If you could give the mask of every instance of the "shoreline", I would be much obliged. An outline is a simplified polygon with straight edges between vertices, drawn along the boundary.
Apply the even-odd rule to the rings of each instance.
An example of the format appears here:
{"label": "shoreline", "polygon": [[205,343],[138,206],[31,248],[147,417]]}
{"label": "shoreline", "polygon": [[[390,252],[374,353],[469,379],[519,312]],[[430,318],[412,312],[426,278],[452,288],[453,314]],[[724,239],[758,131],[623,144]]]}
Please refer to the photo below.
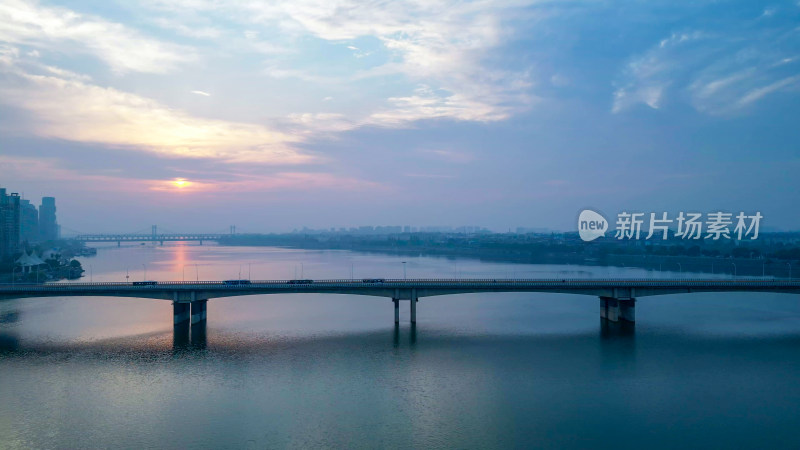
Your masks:
{"label": "shoreline", "polygon": [[795,277],[794,270],[800,270],[800,266],[792,268],[788,262],[764,259],[679,256],[644,254],[635,255],[611,254],[592,256],[575,253],[536,253],[522,250],[489,251],[485,249],[428,247],[403,248],[395,246],[350,245],[326,245],[322,242],[308,241],[304,243],[271,241],[257,242],[236,239],[224,239],[218,245],[233,246],[276,247],[280,248],[314,250],[345,250],[366,253],[411,256],[438,256],[452,259],[467,258],[485,262],[498,262],[524,264],[565,264],[589,266],[632,267],[655,271],[706,273],[715,275],[748,276],[753,277],[770,276],[778,278],[789,278],[790,274]]}

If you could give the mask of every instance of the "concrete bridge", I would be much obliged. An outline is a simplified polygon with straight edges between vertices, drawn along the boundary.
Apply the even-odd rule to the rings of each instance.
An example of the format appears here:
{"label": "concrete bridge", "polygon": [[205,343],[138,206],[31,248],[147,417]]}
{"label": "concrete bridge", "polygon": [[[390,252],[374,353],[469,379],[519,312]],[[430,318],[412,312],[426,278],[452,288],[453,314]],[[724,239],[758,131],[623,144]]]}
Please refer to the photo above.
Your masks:
{"label": "concrete bridge", "polygon": [[416,323],[417,303],[421,297],[473,293],[520,292],[541,292],[588,295],[600,297],[600,317],[606,320],[634,322],[636,297],[703,292],[762,292],[800,294],[800,280],[734,279],[703,280],[699,279],[425,279],[376,279],[346,280],[241,280],[186,282],[160,282],[150,281],[126,283],[110,282],[88,283],[16,284],[0,284],[0,299],[39,297],[86,296],[130,297],[169,300],[173,303],[174,324],[179,324],[189,320],[194,324],[205,320],[207,301],[214,298],[271,294],[316,293],[377,296],[392,299],[395,322],[399,322],[399,301],[410,301],[410,322]]}

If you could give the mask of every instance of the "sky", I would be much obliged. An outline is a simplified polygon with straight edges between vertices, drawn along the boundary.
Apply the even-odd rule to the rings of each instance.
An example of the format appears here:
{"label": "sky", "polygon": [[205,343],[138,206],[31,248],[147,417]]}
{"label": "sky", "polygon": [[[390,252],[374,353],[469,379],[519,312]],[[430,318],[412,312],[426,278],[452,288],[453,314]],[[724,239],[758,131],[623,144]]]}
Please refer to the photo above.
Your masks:
{"label": "sky", "polygon": [[524,226],[574,231],[579,211],[588,207],[612,216],[622,211],[762,212],[762,229],[800,230],[800,125],[800,2],[740,1],[396,1],[298,0],[287,2],[215,0],[71,1],[0,0],[0,185],[38,203],[41,196],[56,196],[62,233],[147,231],[152,223],[173,231],[221,232],[234,224],[241,233],[368,225],[475,225],[498,231]]}

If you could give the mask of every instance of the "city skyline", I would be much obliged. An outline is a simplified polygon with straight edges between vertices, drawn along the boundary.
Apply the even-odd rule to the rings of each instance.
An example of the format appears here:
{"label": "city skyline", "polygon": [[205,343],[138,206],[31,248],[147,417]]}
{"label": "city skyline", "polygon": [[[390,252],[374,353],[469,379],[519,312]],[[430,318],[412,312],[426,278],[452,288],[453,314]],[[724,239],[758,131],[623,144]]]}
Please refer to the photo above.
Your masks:
{"label": "city skyline", "polygon": [[433,226],[472,224],[498,231],[521,227],[574,230],[578,211],[589,207],[613,216],[621,211],[761,211],[764,230],[797,230],[800,214],[795,208],[798,128],[794,124],[800,80],[798,22],[800,7],[796,2],[625,3],[624,8],[587,2],[471,2],[364,4],[305,2],[267,6],[199,0],[103,3],[103,8],[79,2],[29,2],[0,0],[0,162],[4,184],[31,197],[58,196],[61,224],[74,230],[92,232],[146,227],[153,223],[187,232],[225,229],[232,223],[249,232],[278,232],[301,228],[353,227],[366,224]]}
{"label": "city skyline", "polygon": [[[66,233],[61,233],[62,226],[55,218],[55,197],[42,197],[42,202],[38,209],[28,198],[16,192],[9,192],[18,199],[19,233],[19,242],[37,242],[41,240],[52,240],[62,236],[66,238],[90,234],[117,234],[146,235],[158,233],[174,234],[187,233],[237,234],[237,225],[230,225],[224,230],[197,230],[196,226],[189,230],[181,229],[172,229],[166,230],[158,225],[150,225],[135,230],[131,227],[140,226],[144,221],[136,225],[126,224],[127,228],[110,230],[77,230],[66,226]],[[323,234],[328,233],[351,234],[447,233],[468,234],[503,233],[526,234],[577,233],[581,226],[580,222],[564,229],[530,226],[518,226],[505,229],[492,229],[478,225],[429,225],[363,224],[343,226],[328,226],[318,227],[298,226],[291,229],[265,231],[253,229],[238,229],[239,234],[286,233],[300,233]],[[724,233],[737,233],[737,228],[746,225],[757,216],[746,216],[744,210],[735,216],[733,212],[718,211],[707,214],[704,218],[702,213],[696,212],[687,213],[685,217],[683,210],[675,216],[670,216],[668,212],[652,213],[631,211],[622,212],[608,223],[608,230],[612,235],[620,230],[637,230],[641,233],[649,235],[665,228],[679,235],[685,221],[694,221],[693,236],[690,240],[701,239],[710,239],[701,231],[713,223],[712,216],[728,216],[717,220],[728,221],[720,225]],[[760,226],[760,222],[748,227],[747,234],[754,234],[756,240]],[[768,233],[781,232],[797,232],[793,229],[786,230],[767,227],[763,230]],[[632,237],[615,235],[615,239],[628,240]],[[745,221],[741,224],[739,215]],[[46,217],[45,221],[40,223],[42,217]],[[0,187],[5,192],[11,190]],[[38,211],[44,210],[43,214]]]}
{"label": "city skyline", "polygon": [[57,221],[56,212],[55,197],[42,197],[39,209],[28,199],[23,198],[16,192],[11,192],[6,188],[0,185],[0,261],[15,256],[23,251],[27,251],[26,247],[39,243],[57,240],[60,236],[60,226]]}

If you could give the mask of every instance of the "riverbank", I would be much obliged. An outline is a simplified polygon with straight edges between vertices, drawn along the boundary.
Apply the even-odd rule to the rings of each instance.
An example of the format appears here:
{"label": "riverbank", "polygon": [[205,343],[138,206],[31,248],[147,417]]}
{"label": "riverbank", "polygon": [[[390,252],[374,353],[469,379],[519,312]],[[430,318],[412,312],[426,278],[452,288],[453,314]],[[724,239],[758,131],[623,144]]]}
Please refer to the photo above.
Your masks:
{"label": "riverbank", "polygon": [[[717,249],[705,251],[707,255],[698,252],[698,257],[682,254],[668,254],[669,250],[660,249],[652,250],[627,246],[594,246],[576,242],[547,242],[522,240],[506,242],[459,239],[443,236],[436,238],[415,239],[411,238],[398,239],[391,237],[366,239],[362,238],[332,239],[324,236],[294,235],[238,235],[220,239],[220,245],[237,246],[271,246],[297,249],[346,250],[370,253],[415,256],[439,256],[449,258],[469,258],[487,262],[505,262],[527,264],[570,264],[596,266],[635,267],[654,271],[687,272],[756,277],[761,276],[786,277],[795,276],[795,269],[800,270],[800,263],[793,260],[782,260],[766,257],[758,250],[759,257],[744,258],[731,256]],[[731,254],[742,253],[733,250]]]}
{"label": "riverbank", "polygon": [[84,272],[80,262],[76,260],[74,256],[91,256],[96,255],[96,249],[85,247],[84,243],[68,240],[59,240],[37,244],[31,247],[24,249],[24,253],[38,259],[42,263],[38,265],[20,264],[19,259],[22,253],[0,263],[0,283],[22,282],[31,283],[69,279],[79,279]]}

